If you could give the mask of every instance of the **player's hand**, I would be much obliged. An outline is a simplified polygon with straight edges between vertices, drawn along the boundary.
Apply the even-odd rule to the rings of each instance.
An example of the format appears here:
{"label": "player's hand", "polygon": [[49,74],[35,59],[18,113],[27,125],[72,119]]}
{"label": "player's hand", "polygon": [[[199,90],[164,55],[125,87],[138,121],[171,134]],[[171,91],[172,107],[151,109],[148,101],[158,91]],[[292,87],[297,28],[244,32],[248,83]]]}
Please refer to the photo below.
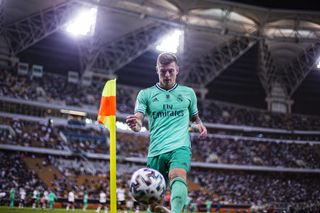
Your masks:
{"label": "player's hand", "polygon": [[199,137],[202,138],[206,138],[207,136],[207,130],[205,126],[204,126],[202,122],[198,124],[197,123],[197,127],[199,132]]}
{"label": "player's hand", "polygon": [[130,129],[136,132],[139,132],[141,129],[142,123],[140,119],[135,115],[129,115],[128,117],[127,115],[126,122]]}

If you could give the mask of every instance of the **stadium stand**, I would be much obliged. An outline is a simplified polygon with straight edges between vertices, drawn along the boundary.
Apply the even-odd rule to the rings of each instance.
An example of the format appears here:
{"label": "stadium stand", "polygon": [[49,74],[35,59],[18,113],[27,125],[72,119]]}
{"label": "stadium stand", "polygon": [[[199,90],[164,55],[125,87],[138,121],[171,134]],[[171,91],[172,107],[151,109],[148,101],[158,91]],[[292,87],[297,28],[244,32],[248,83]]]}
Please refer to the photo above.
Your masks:
{"label": "stadium stand", "polygon": [[[44,102],[60,103],[60,105],[67,105],[85,108],[97,109],[103,86],[101,82],[95,82],[95,87],[84,87],[74,88],[74,84],[68,84],[66,78],[62,76],[46,74],[41,84],[38,79],[31,80],[26,76],[20,76],[6,70],[2,71],[9,77],[4,79],[0,92],[1,96],[29,100]],[[206,100],[199,100],[199,107],[200,113],[206,122],[213,123],[237,125],[243,125],[255,127],[264,127],[291,130],[320,130],[320,121],[319,117],[294,114],[284,115],[280,113],[272,113],[262,110],[218,101]],[[120,85],[117,88],[117,93],[122,94],[117,96],[118,111],[122,113],[131,113],[134,105],[134,97],[139,89]],[[13,81],[19,81],[19,85],[12,86]],[[27,89],[19,90],[16,88],[29,88]],[[37,91],[45,91],[43,93]]]}
{"label": "stadium stand", "polygon": [[275,142],[271,140],[267,142],[263,142],[239,139],[233,139],[209,137],[206,139],[201,140],[195,137],[194,138],[193,143],[194,151],[193,155],[199,157],[198,161],[205,162],[210,162],[227,164],[250,165],[255,165],[294,168],[310,168],[319,169],[320,167],[319,161],[320,145],[319,143],[295,143]]}
{"label": "stadium stand", "polygon": [[269,174],[244,172],[214,171],[209,172],[207,171],[194,169],[191,173],[192,175],[192,180],[200,185],[205,187],[211,195],[218,194],[225,203],[247,204],[256,203],[296,203],[301,201],[316,200],[319,196],[319,191],[315,188],[319,183],[317,176],[301,174],[302,175],[291,174],[275,173]]}
{"label": "stadium stand", "polygon": [[[11,152],[0,150],[0,159],[1,157],[0,165],[1,171],[0,176],[1,174],[0,183],[0,192],[4,192],[9,193],[10,189],[14,187],[17,192],[22,188],[26,191],[27,195],[28,201],[29,202],[31,198],[31,194],[35,188],[43,191],[45,188],[45,184],[38,176],[36,172],[29,168],[23,159],[24,157],[24,153]],[[18,201],[18,196],[16,198]],[[39,164],[36,166],[40,166]]]}

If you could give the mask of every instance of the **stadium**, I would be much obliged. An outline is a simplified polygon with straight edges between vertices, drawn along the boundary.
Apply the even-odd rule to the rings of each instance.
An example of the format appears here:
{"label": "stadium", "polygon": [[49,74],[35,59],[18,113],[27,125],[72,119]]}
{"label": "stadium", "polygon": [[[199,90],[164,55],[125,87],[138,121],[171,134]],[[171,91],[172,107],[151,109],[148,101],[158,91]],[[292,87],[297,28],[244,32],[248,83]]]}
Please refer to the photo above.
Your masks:
{"label": "stadium", "polygon": [[[177,56],[180,69],[178,83],[192,87],[197,97],[199,114],[208,131],[208,137],[199,138],[199,132],[190,124],[190,138],[192,146],[191,168],[187,179],[189,203],[182,212],[262,212],[291,213],[320,212],[320,7],[306,2],[251,1],[245,0],[187,0],[117,0],[0,0],[0,212],[33,212],[43,210],[57,212],[110,212],[110,196],[116,196],[118,212],[147,212],[147,206],[135,201],[129,192],[129,181],[134,172],[146,166],[149,142],[148,119],[144,120],[141,131],[137,133],[131,130],[126,123],[127,116],[134,113],[136,98],[140,90],[154,85],[158,80],[155,66],[158,54],[162,52],[174,52]],[[105,82],[117,78],[116,93],[116,174],[111,172],[112,158],[109,130],[97,122],[100,101]],[[111,181],[113,174],[116,178],[117,194],[110,195]],[[170,207],[169,190],[164,199],[164,205]]]}

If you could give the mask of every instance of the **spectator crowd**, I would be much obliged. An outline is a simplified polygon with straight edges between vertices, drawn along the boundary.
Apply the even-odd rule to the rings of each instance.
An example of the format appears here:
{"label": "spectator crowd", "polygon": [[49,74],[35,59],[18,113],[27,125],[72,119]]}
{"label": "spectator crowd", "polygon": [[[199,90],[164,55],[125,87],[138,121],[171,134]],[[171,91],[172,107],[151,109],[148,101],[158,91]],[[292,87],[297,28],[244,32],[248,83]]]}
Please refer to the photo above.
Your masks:
{"label": "spectator crowd", "polygon": [[[29,76],[20,76],[13,72],[8,71],[4,69],[0,78],[0,96],[3,96],[26,100],[46,102],[81,107],[98,109],[101,96],[101,92],[105,83],[98,79],[94,80],[94,83],[88,86],[81,86],[81,84],[68,83],[68,80],[66,76],[50,74],[46,74],[41,78],[33,78]],[[199,100],[199,109],[201,116],[206,122],[223,124],[242,125],[292,130],[320,130],[320,120],[318,116],[312,116],[292,114],[284,115],[280,113],[272,113],[265,110],[258,109],[222,102],[210,100]],[[138,88],[134,88],[121,85],[117,85],[117,110],[122,113],[132,113],[134,106],[134,101],[137,94]]]}

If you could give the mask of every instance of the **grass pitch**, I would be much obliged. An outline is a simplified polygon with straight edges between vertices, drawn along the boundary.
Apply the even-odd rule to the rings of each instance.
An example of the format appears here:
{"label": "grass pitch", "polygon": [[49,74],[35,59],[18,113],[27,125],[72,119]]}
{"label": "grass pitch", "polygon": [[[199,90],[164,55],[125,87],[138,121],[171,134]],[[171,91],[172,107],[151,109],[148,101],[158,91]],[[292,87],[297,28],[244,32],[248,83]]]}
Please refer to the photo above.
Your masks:
{"label": "grass pitch", "polygon": [[[52,210],[48,209],[45,210],[39,209],[26,208],[20,209],[16,207],[15,208],[11,208],[3,206],[1,206],[0,209],[0,213],[52,213],[50,212],[55,213],[96,213],[95,210],[91,209],[86,210],[88,211],[84,211],[81,209],[75,209],[75,211],[70,210],[68,211],[67,212],[65,208],[57,208]],[[144,211],[140,211],[140,213],[147,213]],[[100,213],[104,213],[104,210],[101,210]],[[132,211],[128,211],[128,213],[133,213]],[[111,212],[109,211],[108,211],[109,213]]]}
{"label": "grass pitch", "polygon": [[[75,209],[75,211],[72,211],[72,209],[68,211],[67,212],[65,208],[57,208],[52,210],[50,209],[43,210],[41,209],[23,208],[23,209],[15,207],[16,208],[10,208],[6,206],[0,206],[0,213],[96,213],[95,210],[96,209],[89,209],[85,211],[84,211],[81,209]],[[134,213],[134,211],[128,211],[128,213]],[[146,213],[146,211],[140,211],[140,213]],[[104,210],[101,210],[100,213],[104,213]],[[194,212],[192,213],[196,213],[198,212]],[[110,211],[107,212],[110,213]],[[121,212],[123,213],[123,211]]]}

